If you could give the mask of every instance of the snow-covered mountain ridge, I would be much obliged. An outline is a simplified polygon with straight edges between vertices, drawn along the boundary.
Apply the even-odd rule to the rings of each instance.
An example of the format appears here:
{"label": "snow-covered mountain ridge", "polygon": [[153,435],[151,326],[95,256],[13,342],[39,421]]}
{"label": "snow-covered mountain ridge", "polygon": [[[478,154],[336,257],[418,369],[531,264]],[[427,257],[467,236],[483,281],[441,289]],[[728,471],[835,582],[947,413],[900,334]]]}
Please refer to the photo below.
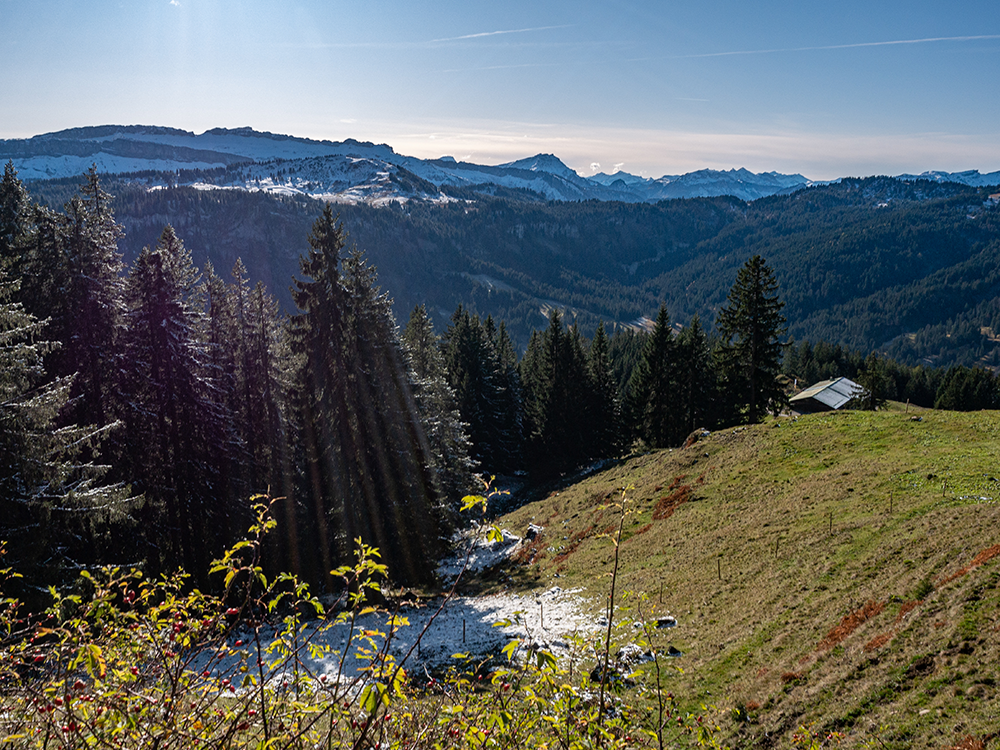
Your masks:
{"label": "snow-covered mountain ridge", "polygon": [[[742,168],[723,171],[707,169],[652,179],[621,172],[582,177],[552,154],[541,154],[495,166],[460,162],[451,157],[428,160],[398,154],[388,145],[353,140],[323,141],[256,131],[248,127],[232,129],[218,128],[199,134],[168,127],[113,125],[75,128],[24,139],[0,140],[0,162],[12,160],[22,179],[30,181],[80,176],[93,164],[103,174],[124,174],[142,172],[174,173],[170,181],[206,189],[228,188],[308,195],[330,201],[378,203],[414,199],[449,200],[442,187],[463,187],[486,191],[499,187],[531,190],[551,200],[576,201],[594,199],[633,202],[652,202],[666,199],[731,195],[747,201],[792,191],[815,184],[799,174],[754,173]],[[898,177],[905,180],[924,179],[961,182],[975,187],[1000,183],[1000,172],[981,174],[976,170],[958,173],[932,172]],[[155,182],[165,176],[148,178]]]}

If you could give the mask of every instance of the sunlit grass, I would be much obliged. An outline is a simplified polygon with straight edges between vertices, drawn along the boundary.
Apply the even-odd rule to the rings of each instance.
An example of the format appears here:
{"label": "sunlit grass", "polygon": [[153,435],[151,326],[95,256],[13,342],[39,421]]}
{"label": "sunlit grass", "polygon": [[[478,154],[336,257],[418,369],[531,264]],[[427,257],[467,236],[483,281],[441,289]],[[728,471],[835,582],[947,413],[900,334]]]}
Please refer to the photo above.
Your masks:
{"label": "sunlit grass", "polygon": [[[760,426],[719,431],[689,448],[640,456],[511,514],[503,520],[517,533],[531,521],[546,526],[545,543],[556,551],[586,528],[602,529],[608,492],[630,485],[634,512],[626,524],[622,551],[621,588],[646,595],[654,613],[673,612],[681,623],[668,640],[685,654],[671,688],[685,700],[714,699],[724,726],[730,711],[747,702],[760,703],[755,724],[728,722],[734,736],[790,731],[805,722],[832,729],[882,723],[901,728],[896,746],[940,747],[929,728],[943,716],[958,716],[970,735],[986,734],[998,719],[995,692],[976,699],[978,680],[989,680],[1000,653],[996,560],[991,560],[948,583],[946,579],[1000,540],[1000,413],[941,413],[897,405],[883,412],[846,412],[769,420]],[[585,586],[598,602],[611,548],[595,531],[557,563],[552,555],[531,566],[541,585]],[[871,701],[922,655],[955,652],[938,660],[930,678],[952,673],[973,692],[939,691],[923,715],[922,676],[906,679],[887,702]],[[881,605],[832,648],[820,647],[833,628],[870,601]],[[653,519],[654,508],[678,481],[692,486],[692,498],[663,520]]]}

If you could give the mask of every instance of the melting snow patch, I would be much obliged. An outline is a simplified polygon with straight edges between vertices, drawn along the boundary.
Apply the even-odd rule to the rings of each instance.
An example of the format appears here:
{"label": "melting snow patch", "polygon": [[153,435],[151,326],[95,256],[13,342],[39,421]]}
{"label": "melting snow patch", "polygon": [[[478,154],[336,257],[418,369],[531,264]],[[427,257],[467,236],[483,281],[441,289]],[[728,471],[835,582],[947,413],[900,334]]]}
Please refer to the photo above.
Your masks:
{"label": "melting snow patch", "polygon": [[443,581],[451,581],[464,570],[469,573],[482,572],[498,565],[513,555],[522,539],[507,530],[501,530],[502,539],[490,542],[479,530],[463,532],[458,536],[456,547],[459,551],[440,562],[437,573]]}
{"label": "melting snow patch", "polygon": [[[546,649],[557,656],[570,650],[572,636],[596,633],[599,623],[581,613],[583,601],[576,590],[565,591],[556,586],[544,592],[520,595],[502,594],[474,597],[456,597],[444,603],[417,608],[403,608],[394,616],[385,612],[371,612],[357,617],[353,624],[344,621],[327,627],[315,622],[304,623],[294,637],[283,635],[272,627],[259,633],[264,652],[262,665],[268,682],[290,679],[294,661],[286,656],[297,650],[299,667],[319,682],[355,681],[370,663],[359,647],[376,653],[385,651],[387,634],[396,627],[387,650],[398,662],[410,655],[404,666],[411,672],[415,668],[437,669],[455,663],[455,653],[467,653],[475,659],[497,654],[512,638],[521,640],[520,652]],[[239,685],[243,665],[257,665],[258,653],[252,633],[240,633],[223,650],[207,649],[194,657],[192,667],[210,683]],[[277,646],[283,640],[285,657]],[[355,642],[347,646],[349,633]]]}

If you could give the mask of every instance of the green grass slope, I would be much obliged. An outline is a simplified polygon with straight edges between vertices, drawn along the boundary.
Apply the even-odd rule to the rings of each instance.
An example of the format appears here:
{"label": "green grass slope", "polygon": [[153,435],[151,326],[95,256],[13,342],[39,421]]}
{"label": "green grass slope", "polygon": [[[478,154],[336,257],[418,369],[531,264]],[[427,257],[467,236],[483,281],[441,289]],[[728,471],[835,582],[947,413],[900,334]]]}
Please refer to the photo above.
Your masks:
{"label": "green grass slope", "polygon": [[[841,747],[1000,747],[1000,510],[1000,413],[952,413],[895,409],[876,413],[849,412],[788,418],[714,433],[685,448],[640,456],[517,510],[501,522],[519,532],[532,522],[546,527],[531,549],[523,551],[512,579],[526,585],[584,587],[598,610],[607,593],[615,546],[607,535],[617,528],[619,489],[628,486],[618,588],[631,594],[620,600],[616,621],[672,612],[680,624],[675,630],[654,631],[654,643],[662,650],[671,645],[685,653],[668,674],[666,687],[691,705],[710,703],[727,743],[735,748],[787,746],[802,725],[822,734],[842,732]],[[640,631],[622,628],[622,640]]]}

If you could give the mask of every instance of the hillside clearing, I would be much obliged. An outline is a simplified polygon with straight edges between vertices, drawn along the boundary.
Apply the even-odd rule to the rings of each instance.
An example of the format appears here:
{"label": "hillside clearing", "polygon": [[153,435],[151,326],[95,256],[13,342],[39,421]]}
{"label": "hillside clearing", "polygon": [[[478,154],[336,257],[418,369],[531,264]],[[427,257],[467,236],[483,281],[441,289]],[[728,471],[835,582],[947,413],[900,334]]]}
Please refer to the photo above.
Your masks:
{"label": "hillside clearing", "polygon": [[669,688],[692,703],[714,703],[719,721],[736,747],[764,747],[804,726],[845,733],[844,746],[856,746],[877,736],[888,747],[949,747],[970,737],[994,748],[1000,719],[996,666],[1000,661],[1000,466],[1000,413],[919,412],[898,407],[877,413],[846,412],[779,419],[710,434],[689,447],[635,457],[503,517],[502,524],[520,534],[530,522],[545,528],[529,554],[521,555],[504,586],[583,588],[597,604],[605,596],[614,548],[610,538],[624,487],[626,513],[618,587],[625,592],[615,619],[624,621],[670,612],[678,617],[679,627],[660,638],[685,653]]}

